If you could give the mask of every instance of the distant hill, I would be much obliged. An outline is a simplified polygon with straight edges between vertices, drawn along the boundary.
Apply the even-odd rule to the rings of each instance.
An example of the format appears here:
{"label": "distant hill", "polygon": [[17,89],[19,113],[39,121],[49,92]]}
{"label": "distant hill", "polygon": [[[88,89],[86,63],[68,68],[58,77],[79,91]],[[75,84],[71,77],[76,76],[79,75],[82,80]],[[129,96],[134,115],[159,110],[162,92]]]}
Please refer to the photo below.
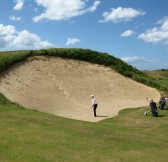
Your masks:
{"label": "distant hill", "polygon": [[160,70],[148,71],[144,71],[144,75],[145,74],[150,77],[154,79],[166,89],[163,90],[167,92],[168,90],[168,69],[162,69]]}

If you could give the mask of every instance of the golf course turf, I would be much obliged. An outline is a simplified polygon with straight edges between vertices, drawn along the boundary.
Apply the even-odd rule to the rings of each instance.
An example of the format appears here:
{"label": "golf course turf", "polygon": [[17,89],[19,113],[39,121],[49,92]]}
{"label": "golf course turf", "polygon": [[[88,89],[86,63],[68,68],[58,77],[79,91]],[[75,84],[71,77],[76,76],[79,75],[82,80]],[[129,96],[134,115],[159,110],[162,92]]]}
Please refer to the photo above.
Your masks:
{"label": "golf course turf", "polygon": [[[167,153],[168,143],[168,129],[167,125],[168,121],[168,110],[158,110],[159,116],[154,118],[149,111],[146,117],[144,116],[144,112],[149,110],[149,107],[144,107],[132,109],[127,107],[119,112],[118,116],[100,121],[101,122],[90,122],[70,119],[56,116],[48,113],[40,112],[36,110],[30,110],[9,101],[1,94],[0,97],[0,161],[5,162],[65,162],[63,161],[85,162],[140,162],[144,161],[149,162],[164,162],[168,161]],[[0,63],[0,69],[1,71],[7,68],[23,59],[24,60],[25,55],[20,54],[6,56]],[[152,80],[145,75],[134,71],[138,78],[147,84],[144,77],[147,77],[147,81]],[[161,87],[159,81],[153,79],[153,86],[160,87],[159,90],[163,90],[164,87]],[[131,78],[135,75],[129,73]],[[167,80],[165,80],[165,86],[167,86]],[[11,61],[15,57],[15,62]],[[2,55],[1,56],[0,60],[2,60]],[[140,79],[141,75],[143,79]]]}

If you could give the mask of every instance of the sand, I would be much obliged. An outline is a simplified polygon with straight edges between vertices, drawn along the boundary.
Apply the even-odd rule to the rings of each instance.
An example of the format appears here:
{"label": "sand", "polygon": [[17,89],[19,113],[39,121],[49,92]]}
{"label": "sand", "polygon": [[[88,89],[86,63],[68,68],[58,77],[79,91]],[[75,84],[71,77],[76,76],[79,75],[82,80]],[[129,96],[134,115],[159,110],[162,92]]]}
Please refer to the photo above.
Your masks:
{"label": "sand", "polygon": [[[60,58],[39,56],[29,58],[23,62],[15,65],[11,68],[0,75],[0,92],[4,94],[8,99],[21,105],[27,108],[49,113],[54,114],[58,116],[80,120],[95,122],[108,118],[116,116],[121,109],[128,108],[135,108],[149,105],[145,98],[148,97],[158,101],[160,97],[160,93],[156,90],[134,81],[119,74],[113,70],[107,67],[80,61]],[[93,110],[91,107],[91,94],[94,94],[98,102],[97,113],[98,117],[93,117]]]}

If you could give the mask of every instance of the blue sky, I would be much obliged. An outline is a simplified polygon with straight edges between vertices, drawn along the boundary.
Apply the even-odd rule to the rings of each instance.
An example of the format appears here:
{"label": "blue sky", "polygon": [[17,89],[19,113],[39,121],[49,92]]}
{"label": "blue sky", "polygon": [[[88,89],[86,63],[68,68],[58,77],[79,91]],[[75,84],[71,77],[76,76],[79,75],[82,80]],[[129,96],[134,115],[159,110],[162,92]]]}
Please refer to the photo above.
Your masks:
{"label": "blue sky", "polygon": [[85,48],[107,53],[114,56],[122,59],[133,66],[141,70],[145,70],[168,69],[168,0],[89,0],[6,0],[0,3],[0,50],[3,51],[10,50],[33,49],[37,49],[54,47],[57,48]]}

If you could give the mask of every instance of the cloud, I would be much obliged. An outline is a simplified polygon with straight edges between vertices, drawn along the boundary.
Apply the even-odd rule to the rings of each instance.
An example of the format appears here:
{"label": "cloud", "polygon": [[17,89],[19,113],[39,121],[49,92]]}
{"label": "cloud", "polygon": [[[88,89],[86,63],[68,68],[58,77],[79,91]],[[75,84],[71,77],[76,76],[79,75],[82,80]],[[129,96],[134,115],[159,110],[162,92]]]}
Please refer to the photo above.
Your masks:
{"label": "cloud", "polygon": [[151,57],[150,59],[145,57],[142,57],[135,56],[131,57],[127,57],[121,58],[122,60],[126,62],[130,65],[133,65],[131,66],[138,68],[136,69],[145,70],[154,70],[163,69],[167,69],[168,67],[168,63],[166,61],[164,62],[158,59],[155,59]]}
{"label": "cloud", "polygon": [[121,58],[121,59],[130,65],[132,65],[132,66],[137,68],[138,69],[142,70],[146,70],[152,67],[152,63],[150,59],[149,61],[148,59],[144,57],[133,56],[131,57],[127,57]]}
{"label": "cloud", "polygon": [[58,20],[56,21],[62,20],[66,20],[77,16],[82,15],[88,12],[92,12],[95,11],[100,3],[100,1],[98,0],[94,1],[93,5],[91,7],[87,8],[85,8],[87,1],[77,0],[36,0],[36,3],[40,6],[41,6],[45,8],[45,12],[33,18],[34,23],[35,22],[38,22],[44,19],[51,20]]}
{"label": "cloud", "polygon": [[76,38],[68,38],[66,45],[66,46],[73,45],[79,42],[80,42],[80,40]]}
{"label": "cloud", "polygon": [[126,22],[131,20],[136,17],[139,16],[145,15],[145,12],[142,10],[138,10],[131,8],[125,8],[119,7],[115,9],[113,8],[112,7],[111,11],[108,11],[104,12],[102,16],[104,17],[104,20],[100,20],[100,22],[107,22],[112,21],[113,23],[117,23],[122,21]]}
{"label": "cloud", "polygon": [[86,10],[84,11],[87,12],[94,12],[97,8],[100,3],[100,1],[95,1],[93,5],[89,8]]}
{"label": "cloud", "polygon": [[19,17],[11,16],[8,18],[14,21],[19,21],[23,18]]}
{"label": "cloud", "polygon": [[146,32],[142,33],[138,36],[138,39],[141,39],[145,41],[146,42],[153,43],[157,44],[155,43],[165,42],[163,43],[168,44],[168,17],[166,17],[164,18],[158,22],[158,25],[160,25],[159,27],[155,27],[151,29],[146,30]]}
{"label": "cloud", "polygon": [[30,32],[26,30],[20,31],[21,32],[16,31],[15,27],[11,25],[4,26],[3,24],[0,24],[0,48],[17,48],[24,49],[33,48],[37,49],[44,48],[54,47],[55,46],[47,41],[41,41],[41,39],[38,35],[31,33]]}
{"label": "cloud", "polygon": [[15,0],[16,5],[15,5],[13,9],[17,11],[22,9],[24,4],[24,0]]}
{"label": "cloud", "polygon": [[133,65],[131,66],[138,68],[136,69],[145,70],[149,70],[147,69],[151,68],[151,63],[152,65],[151,61],[144,57],[133,56],[131,57],[127,57],[121,58],[121,59],[130,65]]}
{"label": "cloud", "polygon": [[121,58],[122,60],[128,63],[142,62],[141,63],[143,62],[144,63],[149,61],[144,57],[132,56],[134,57],[127,57]]}
{"label": "cloud", "polygon": [[121,37],[128,37],[134,34],[134,31],[130,30],[128,30],[124,32],[121,34]]}

